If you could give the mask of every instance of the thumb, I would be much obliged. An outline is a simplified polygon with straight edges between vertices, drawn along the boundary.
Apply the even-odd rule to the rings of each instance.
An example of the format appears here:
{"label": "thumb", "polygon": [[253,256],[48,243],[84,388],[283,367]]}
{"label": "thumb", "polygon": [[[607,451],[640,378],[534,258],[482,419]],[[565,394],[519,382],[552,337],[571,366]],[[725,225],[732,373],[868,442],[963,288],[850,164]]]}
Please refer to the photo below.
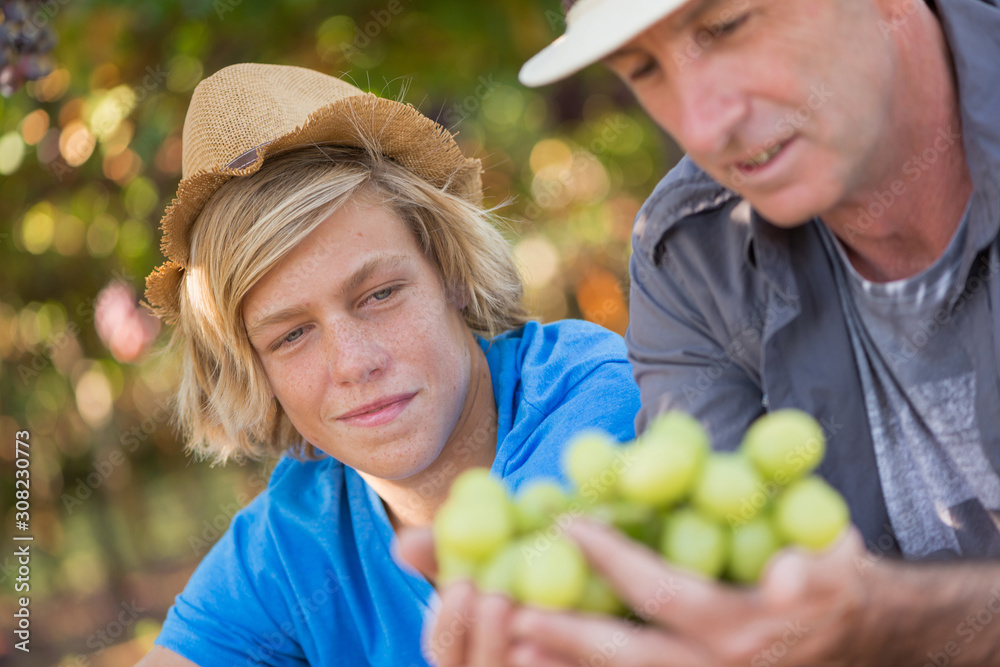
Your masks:
{"label": "thumb", "polygon": [[813,552],[800,548],[787,548],[776,554],[766,568],[760,583],[760,590],[764,600],[777,608],[793,607],[803,596],[814,595],[822,590],[843,588],[846,582],[856,578],[856,559],[865,553],[863,538],[856,526],[852,526],[832,545],[822,552]]}

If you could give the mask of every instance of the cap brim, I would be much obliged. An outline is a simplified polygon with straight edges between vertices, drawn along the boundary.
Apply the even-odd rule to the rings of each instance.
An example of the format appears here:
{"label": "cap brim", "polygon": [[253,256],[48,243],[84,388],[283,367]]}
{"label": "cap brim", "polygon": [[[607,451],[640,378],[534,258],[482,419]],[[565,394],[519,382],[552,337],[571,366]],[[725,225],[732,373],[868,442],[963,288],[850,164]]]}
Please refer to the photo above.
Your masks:
{"label": "cap brim", "polygon": [[568,26],[564,34],[524,64],[519,73],[519,81],[526,86],[535,87],[549,84],[566,77],[606,57],[651,26],[685,4],[689,0],[609,0],[586,9]]}

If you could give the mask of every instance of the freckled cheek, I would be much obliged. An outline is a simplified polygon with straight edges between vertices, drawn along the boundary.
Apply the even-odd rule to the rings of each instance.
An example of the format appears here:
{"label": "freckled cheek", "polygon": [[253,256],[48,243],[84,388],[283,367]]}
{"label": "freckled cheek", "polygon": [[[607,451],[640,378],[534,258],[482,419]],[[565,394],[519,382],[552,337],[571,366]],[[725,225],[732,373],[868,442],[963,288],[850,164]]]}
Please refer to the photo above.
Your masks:
{"label": "freckled cheek", "polygon": [[448,319],[449,314],[444,307],[438,305],[432,295],[422,293],[412,300],[409,308],[394,318],[389,329],[385,331],[384,340],[386,345],[395,354],[403,354],[407,355],[420,354],[420,350],[430,350],[447,345],[449,340]]}
{"label": "freckled cheek", "polygon": [[408,359],[426,378],[430,379],[440,392],[452,393],[462,379],[461,363],[464,340],[453,329],[448,313],[440,310],[417,322],[412,322],[400,346],[395,348],[396,354]]}
{"label": "freckled cheek", "polygon": [[293,419],[309,418],[316,414],[321,405],[323,395],[322,368],[314,364],[303,363],[299,364],[275,364],[265,365],[272,388],[284,409]]}

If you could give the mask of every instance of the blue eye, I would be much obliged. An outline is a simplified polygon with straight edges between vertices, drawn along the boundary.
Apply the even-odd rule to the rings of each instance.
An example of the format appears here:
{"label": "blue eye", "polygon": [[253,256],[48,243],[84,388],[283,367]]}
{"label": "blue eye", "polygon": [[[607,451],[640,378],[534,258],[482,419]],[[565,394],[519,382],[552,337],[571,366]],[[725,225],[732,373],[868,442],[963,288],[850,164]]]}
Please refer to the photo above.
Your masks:
{"label": "blue eye", "polygon": [[293,344],[304,335],[306,327],[298,327],[287,334],[283,337],[278,339],[272,344],[270,349],[275,352],[287,345],[291,345]]}
{"label": "blue eye", "polygon": [[370,296],[377,301],[383,301],[388,298],[393,293],[394,289],[390,287],[391,288],[385,288],[376,292],[375,292]]}

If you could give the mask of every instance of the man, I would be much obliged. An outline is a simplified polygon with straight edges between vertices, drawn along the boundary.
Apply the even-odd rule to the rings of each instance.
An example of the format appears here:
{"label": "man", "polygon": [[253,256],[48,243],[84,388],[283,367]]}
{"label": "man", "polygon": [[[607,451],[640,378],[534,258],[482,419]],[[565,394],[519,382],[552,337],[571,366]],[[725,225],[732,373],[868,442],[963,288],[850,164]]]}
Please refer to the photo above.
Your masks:
{"label": "man", "polygon": [[460,585],[446,592],[432,640],[443,647],[453,620],[477,613],[477,625],[498,627],[454,641],[442,664],[655,665],[976,665],[995,664],[1000,645],[1000,566],[992,563],[902,563],[906,560],[982,559],[1000,556],[1000,371],[1000,256],[1000,40],[1000,11],[995,0],[939,0],[933,7],[914,0],[582,0],[568,9],[566,34],[524,66],[522,82],[542,86],[600,59],[628,84],[646,110],[688,154],[645,203],[634,229],[629,349],[644,403],[636,427],[667,408],[689,411],[707,425],[718,448],[734,449],[749,423],[765,410],[798,406],[822,420],[830,448],[820,472],[846,496],[857,528],[828,554],[811,558],[790,550],[777,557],[756,591],[734,589],[686,576],[604,528],[581,522],[570,530],[594,564],[651,625],[636,628],[615,620],[517,609]]}

